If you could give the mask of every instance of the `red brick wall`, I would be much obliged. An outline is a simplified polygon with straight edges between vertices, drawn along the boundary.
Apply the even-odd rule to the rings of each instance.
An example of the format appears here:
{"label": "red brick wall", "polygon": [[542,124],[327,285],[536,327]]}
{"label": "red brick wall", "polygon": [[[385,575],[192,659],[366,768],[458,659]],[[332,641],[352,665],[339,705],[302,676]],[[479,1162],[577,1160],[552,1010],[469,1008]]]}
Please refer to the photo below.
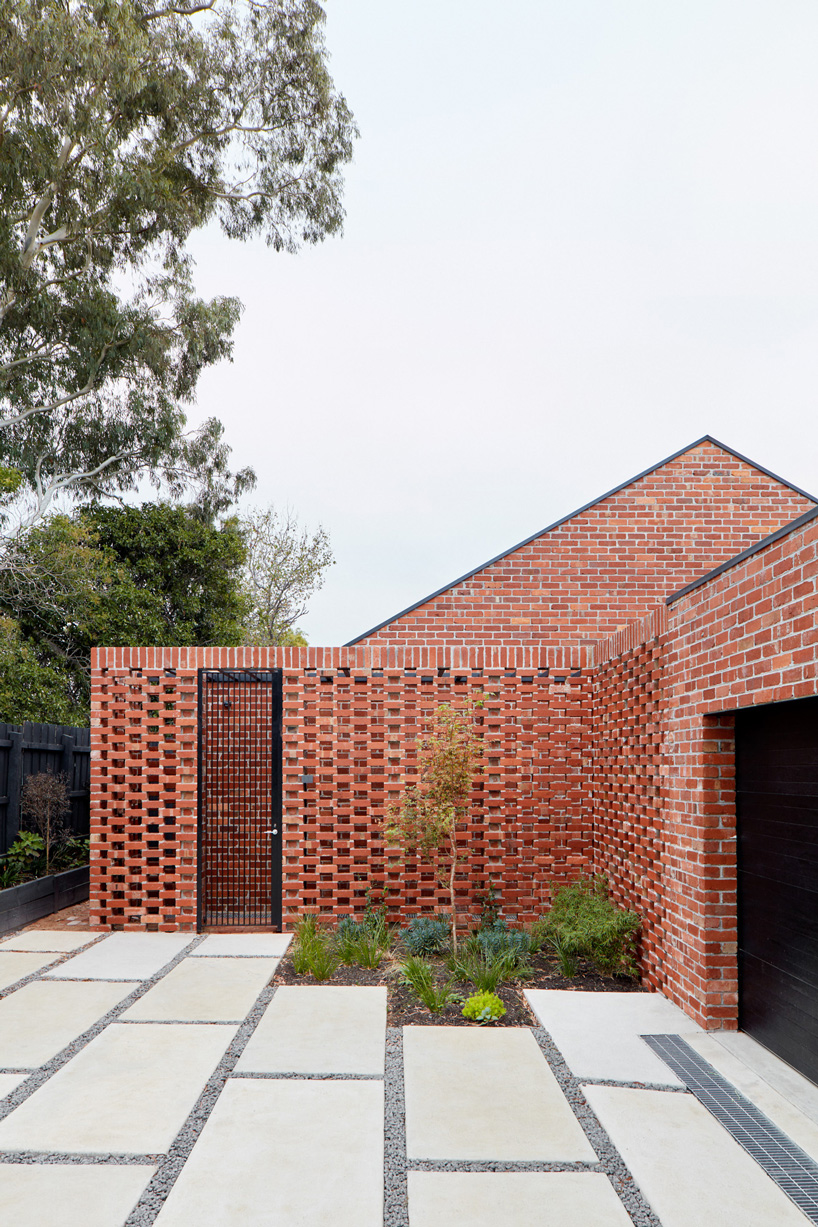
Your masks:
{"label": "red brick wall", "polygon": [[593,869],[608,876],[612,896],[621,906],[635,910],[642,916],[641,963],[645,980],[656,989],[665,984],[664,954],[665,922],[662,822],[663,795],[666,788],[664,730],[666,718],[665,650],[668,613],[663,605],[646,617],[598,645],[593,691],[592,744]]}
{"label": "red brick wall", "polygon": [[672,593],[811,509],[815,504],[715,444],[704,442],[603,500],[360,641],[365,643],[424,644],[569,644],[607,636],[645,613]]}
{"label": "red brick wall", "polygon": [[616,898],[645,916],[644,967],[648,978],[700,1022],[713,1028],[737,1026],[736,849],[734,715],[738,708],[818,695],[818,521],[812,520],[670,604],[666,629],[660,612],[598,648],[598,665],[594,688],[594,868],[609,875]]}
{"label": "red brick wall", "polygon": [[349,649],[99,649],[94,658],[92,741],[92,922],[103,927],[191,929],[196,920],[197,668],[281,667],[284,672],[284,904],[288,921],[306,907],[334,914],[361,911],[368,887],[385,890],[395,915],[438,906],[442,898],[433,876],[420,865],[399,865],[382,845],[379,823],[386,807],[416,775],[415,749],[426,718],[438,703],[476,695],[483,697],[484,773],[474,794],[468,838],[469,860],[460,869],[460,908],[474,913],[488,880],[500,891],[507,914],[526,920],[540,912],[552,886],[590,868],[609,873],[615,897],[645,917],[643,957],[646,975],[699,1021],[711,1026],[736,1026],[736,903],[733,714],[740,707],[818,695],[818,520],[812,520],[671,603],[666,619],[661,609],[592,648],[361,647]]}
{"label": "red brick wall", "polygon": [[394,917],[439,906],[444,897],[429,867],[410,862],[404,865],[383,846],[380,824],[388,806],[417,775],[416,745],[431,712],[441,703],[479,698],[484,770],[473,795],[465,859],[458,873],[460,907],[473,913],[491,881],[509,917],[532,919],[542,911],[553,882],[568,880],[588,866],[591,838],[590,816],[584,817],[583,739],[588,707],[590,653],[579,650],[355,649],[98,649],[93,669],[91,917],[101,927],[189,929],[196,925],[197,815],[197,668],[283,668],[284,923],[308,909],[335,915],[362,912],[370,888],[378,899],[384,891]]}
{"label": "red brick wall", "polygon": [[736,838],[734,788],[733,713],[739,708],[818,695],[818,521],[812,520],[671,604],[667,658],[667,788],[665,818],[666,863],[668,867],[668,982],[674,995],[696,1017],[735,1026],[737,1001],[736,962]]}

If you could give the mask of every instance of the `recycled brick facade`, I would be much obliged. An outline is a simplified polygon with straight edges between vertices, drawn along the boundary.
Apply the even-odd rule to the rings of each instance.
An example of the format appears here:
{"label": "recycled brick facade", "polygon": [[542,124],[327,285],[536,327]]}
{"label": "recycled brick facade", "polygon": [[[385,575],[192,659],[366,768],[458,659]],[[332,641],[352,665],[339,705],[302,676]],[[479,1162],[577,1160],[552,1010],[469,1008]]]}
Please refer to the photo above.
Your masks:
{"label": "recycled brick facade", "polygon": [[[426,605],[360,646],[328,649],[97,649],[93,659],[91,923],[104,928],[190,930],[197,925],[197,837],[198,669],[276,668],[283,670],[283,900],[285,925],[307,909],[336,917],[361,912],[368,900],[385,898],[394,919],[442,905],[440,884],[428,867],[400,860],[383,845],[381,822],[388,807],[417,776],[417,745],[431,713],[440,703],[479,700],[484,770],[474,793],[457,895],[460,911],[474,916],[490,882],[499,893],[507,917],[529,921],[546,907],[553,887],[589,870],[607,873],[615,899],[641,913],[643,975],[700,1022],[713,1028],[737,1026],[734,715],[738,708],[818,695],[818,507],[708,440],[562,526],[566,560],[560,573],[554,532],[516,552],[449,594],[446,607]],[[652,518],[667,529],[667,556],[663,562]],[[567,629],[563,647],[549,641],[559,619]],[[673,495],[660,490],[662,472]]]}
{"label": "recycled brick facade", "polygon": [[594,871],[607,875],[613,896],[622,906],[637,911],[642,918],[641,955],[643,978],[654,988],[665,987],[664,952],[666,914],[663,866],[663,809],[666,774],[665,724],[667,703],[665,654],[667,619],[666,606],[659,607],[643,619],[597,645],[594,679],[591,741]]}
{"label": "recycled brick facade", "polygon": [[464,860],[458,874],[459,901],[464,913],[475,914],[490,883],[501,894],[507,914],[529,921],[542,912],[554,883],[570,880],[590,864],[591,822],[583,816],[583,728],[590,690],[590,651],[531,650],[259,649],[97,649],[94,660],[92,758],[92,924],[110,928],[194,929],[197,921],[197,686],[199,669],[281,668],[283,672],[283,900],[285,924],[309,909],[333,916],[361,913],[369,897],[385,898],[394,919],[442,904],[441,888],[429,867],[401,860],[384,848],[381,825],[388,806],[417,775],[417,744],[433,710],[445,702],[464,708],[471,699],[483,704],[475,711],[483,742],[483,772],[473,795]]}
{"label": "recycled brick facade", "polygon": [[689,1013],[714,1025],[735,1025],[737,1006],[736,933],[736,834],[733,720],[736,709],[818,695],[818,519],[814,518],[670,603],[666,655],[668,709],[666,723],[667,771],[664,828],[667,906],[666,965],[670,990]]}
{"label": "recycled brick facade", "polygon": [[615,899],[640,911],[645,918],[643,964],[648,982],[661,989],[704,1026],[736,1028],[738,1011],[736,831],[734,730],[735,711],[748,707],[814,696],[818,693],[818,518],[811,518],[669,602],[666,616],[661,609],[598,649],[594,720],[594,868],[609,875]]}
{"label": "recycled brick facade", "polygon": [[812,500],[712,440],[707,438],[549,529],[355,642],[370,644],[550,644],[561,646],[604,638],[642,616],[670,594],[792,521],[815,505]]}

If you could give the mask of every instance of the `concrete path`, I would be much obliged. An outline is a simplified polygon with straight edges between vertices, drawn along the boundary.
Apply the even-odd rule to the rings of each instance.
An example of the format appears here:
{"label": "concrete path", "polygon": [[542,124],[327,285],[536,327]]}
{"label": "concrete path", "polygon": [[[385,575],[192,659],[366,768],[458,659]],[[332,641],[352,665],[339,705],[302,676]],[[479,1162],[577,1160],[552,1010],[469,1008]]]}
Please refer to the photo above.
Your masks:
{"label": "concrete path", "polygon": [[404,1028],[404,1054],[407,1150],[409,1160],[520,1161],[596,1163],[596,1155],[549,1068],[531,1032],[522,1028],[493,1029],[421,1026]]}
{"label": "concrete path", "polygon": [[744,1038],[706,1035],[659,995],[530,992],[529,997],[542,1028],[387,1027],[385,989],[269,985],[290,937],[273,934],[208,935],[54,933],[38,930],[11,937],[0,946],[0,1222],[22,1227],[264,1227],[513,1227],[672,1227],[797,1227],[809,1221],[638,1036],[677,1032],[808,1153],[818,1158],[818,1091]]}
{"label": "concrete path", "polygon": [[536,1016],[558,1046],[573,1073],[583,1079],[655,1083],[679,1087],[683,1084],[641,1040],[643,1034],[702,1030],[661,994],[580,992],[567,990],[528,990],[525,994]]}

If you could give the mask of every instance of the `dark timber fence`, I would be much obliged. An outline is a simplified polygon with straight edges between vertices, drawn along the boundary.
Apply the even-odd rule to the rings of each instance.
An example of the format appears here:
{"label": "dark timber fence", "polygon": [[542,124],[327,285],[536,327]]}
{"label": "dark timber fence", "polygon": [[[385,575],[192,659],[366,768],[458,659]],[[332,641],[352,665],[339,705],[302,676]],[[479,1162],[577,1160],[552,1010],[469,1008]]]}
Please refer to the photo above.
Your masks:
{"label": "dark timber fence", "polygon": [[21,793],[23,782],[28,776],[44,772],[67,775],[71,809],[66,823],[75,834],[86,837],[89,832],[90,765],[90,729],[48,724],[26,723],[22,726],[0,723],[0,856],[9,850],[15,840],[21,825]]}

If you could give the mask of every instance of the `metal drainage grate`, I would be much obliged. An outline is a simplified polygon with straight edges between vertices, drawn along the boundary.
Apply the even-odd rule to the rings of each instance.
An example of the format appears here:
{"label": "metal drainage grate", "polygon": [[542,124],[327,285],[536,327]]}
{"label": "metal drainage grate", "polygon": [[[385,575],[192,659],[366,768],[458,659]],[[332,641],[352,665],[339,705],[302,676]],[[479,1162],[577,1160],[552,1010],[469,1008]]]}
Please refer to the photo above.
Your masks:
{"label": "metal drainage grate", "polygon": [[677,1034],[664,1034],[641,1037],[686,1085],[698,1100],[702,1103],[812,1222],[818,1224],[818,1164],[793,1142]]}

